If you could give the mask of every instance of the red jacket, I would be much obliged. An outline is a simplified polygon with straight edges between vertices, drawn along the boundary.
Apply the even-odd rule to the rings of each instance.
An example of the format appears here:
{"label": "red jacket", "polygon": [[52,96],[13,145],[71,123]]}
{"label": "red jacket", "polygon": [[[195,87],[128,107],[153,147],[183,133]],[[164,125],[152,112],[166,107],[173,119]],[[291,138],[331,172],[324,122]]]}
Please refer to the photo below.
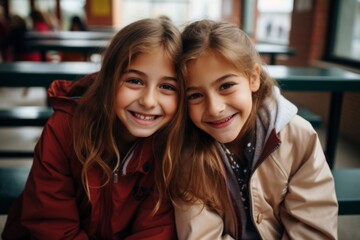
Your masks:
{"label": "red jacket", "polygon": [[42,135],[35,148],[33,165],[23,193],[14,203],[9,211],[7,222],[3,234],[3,239],[140,239],[176,239],[176,232],[173,214],[173,209],[169,201],[165,201],[158,212],[153,216],[151,215],[156,199],[153,189],[155,161],[152,152],[152,142],[150,138],[138,142],[127,159],[123,159],[123,165],[119,172],[118,184],[112,182],[101,188],[101,172],[95,167],[88,172],[91,197],[91,203],[88,199],[81,181],[81,165],[76,156],[73,149],[71,124],[76,101],[69,96],[76,96],[83,91],[92,80],[91,76],[73,83],[66,81],[55,81],[49,88],[50,100],[55,111],[45,126]]}

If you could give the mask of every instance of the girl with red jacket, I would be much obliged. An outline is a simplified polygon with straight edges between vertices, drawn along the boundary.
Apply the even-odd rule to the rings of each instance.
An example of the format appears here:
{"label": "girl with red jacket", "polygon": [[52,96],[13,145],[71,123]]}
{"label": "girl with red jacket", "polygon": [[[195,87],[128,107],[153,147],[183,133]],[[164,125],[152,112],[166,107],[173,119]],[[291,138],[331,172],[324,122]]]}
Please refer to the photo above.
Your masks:
{"label": "girl with red jacket", "polygon": [[48,91],[54,113],[45,126],[41,137],[35,148],[34,161],[24,190],[20,197],[11,207],[3,234],[3,239],[166,239],[176,239],[176,233],[172,206],[167,199],[162,178],[162,171],[166,168],[165,159],[178,157],[182,138],[178,133],[182,126],[184,85],[182,79],[177,77],[175,62],[181,50],[181,40],[179,31],[171,22],[157,19],[144,19],[133,23],[125,27],[116,34],[105,53],[100,71],[75,82],[60,80],[53,82]]}

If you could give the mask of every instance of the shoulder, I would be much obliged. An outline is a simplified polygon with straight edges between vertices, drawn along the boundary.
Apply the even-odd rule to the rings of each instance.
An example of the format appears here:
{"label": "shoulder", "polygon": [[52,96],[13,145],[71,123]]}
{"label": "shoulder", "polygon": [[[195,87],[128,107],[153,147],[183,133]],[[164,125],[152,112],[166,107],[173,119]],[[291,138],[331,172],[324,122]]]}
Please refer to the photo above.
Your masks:
{"label": "shoulder", "polygon": [[279,132],[281,141],[286,140],[290,142],[294,142],[298,143],[300,140],[300,142],[305,139],[309,140],[309,137],[318,138],[317,133],[310,123],[299,115],[295,115],[283,129]]}
{"label": "shoulder", "polygon": [[38,171],[46,167],[49,172],[53,172],[54,176],[59,173],[66,175],[70,175],[70,171],[81,168],[80,162],[76,160],[77,158],[74,149],[73,141],[72,120],[72,116],[64,112],[59,112],[55,111],[53,115],[47,122],[44,126],[41,136],[37,143],[35,147],[34,154],[34,160],[33,167]]}
{"label": "shoulder", "polygon": [[70,131],[72,127],[73,119],[73,114],[75,110],[75,108],[72,109],[67,111],[55,110],[54,111],[52,115],[48,120],[45,126],[45,128],[49,128],[54,130],[55,131],[59,134],[62,132],[65,133]]}
{"label": "shoulder", "polygon": [[272,155],[273,159],[277,161],[285,168],[287,172],[295,171],[307,162],[314,162],[318,161],[325,162],[325,158],[321,144],[317,133],[310,123],[306,120],[300,116],[296,115],[279,133],[279,137],[281,141],[281,145]]}
{"label": "shoulder", "polygon": [[41,145],[43,149],[42,153],[53,151],[56,149],[57,152],[61,151],[65,154],[71,153],[70,149],[73,149],[73,125],[72,127],[73,121],[73,116],[67,112],[59,111],[55,111],[44,126],[42,134],[40,139],[37,145]]}

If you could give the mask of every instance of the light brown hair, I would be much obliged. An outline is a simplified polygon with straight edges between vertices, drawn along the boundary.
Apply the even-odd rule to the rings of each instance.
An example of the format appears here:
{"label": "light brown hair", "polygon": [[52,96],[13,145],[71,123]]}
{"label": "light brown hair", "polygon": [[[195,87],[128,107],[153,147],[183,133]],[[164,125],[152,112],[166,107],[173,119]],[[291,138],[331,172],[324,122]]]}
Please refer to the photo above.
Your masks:
{"label": "light brown hair", "polygon": [[[82,173],[82,180],[85,190],[90,198],[88,179],[87,173],[90,168],[97,167],[103,171],[104,175],[104,185],[108,183],[113,172],[120,164],[121,160],[119,150],[123,146],[118,146],[117,137],[120,134],[118,130],[118,121],[114,109],[117,86],[122,75],[136,56],[140,54],[150,52],[157,47],[161,47],[171,60],[175,70],[176,62],[181,51],[181,38],[179,30],[172,23],[168,21],[157,19],[143,19],[130,24],[119,31],[113,38],[104,55],[102,66],[94,82],[85,94],[80,100],[76,113],[74,125],[74,145],[76,154],[83,166]],[[157,189],[161,199],[165,194],[165,190],[163,187],[163,178],[161,170],[163,162],[171,162],[173,158],[178,158],[181,150],[176,147],[182,144],[182,136],[179,137],[180,129],[183,129],[183,123],[182,119],[184,114],[184,82],[182,78],[178,78],[177,98],[178,104],[177,111],[174,117],[167,126],[161,129],[153,135],[154,143],[153,150],[159,170],[155,173]],[[116,158],[115,167],[109,166],[109,158]]]}
{"label": "light brown hair", "polygon": [[[169,191],[171,197],[174,202],[179,199],[189,203],[193,203],[200,200],[207,206],[220,212],[225,209],[225,202],[222,202],[221,196],[226,196],[225,173],[216,145],[216,141],[212,137],[195,126],[188,116],[186,124],[186,131],[187,135],[183,151],[183,156],[181,162],[175,164],[175,168],[171,173],[171,178]],[[212,52],[223,57],[246,77],[250,79],[251,75],[256,64],[262,66],[262,60],[255,47],[252,41],[238,26],[224,22],[217,22],[209,20],[200,20],[192,23],[184,28],[182,35],[183,45],[182,56],[179,63],[179,70],[186,79],[188,69],[187,68],[190,62],[199,58],[203,54],[207,52]],[[253,107],[250,115],[240,133],[240,139],[244,139],[252,130],[255,126],[256,114],[263,100],[271,94],[274,80],[270,78],[266,72],[261,67],[260,76],[260,87],[258,91],[253,94]]]}

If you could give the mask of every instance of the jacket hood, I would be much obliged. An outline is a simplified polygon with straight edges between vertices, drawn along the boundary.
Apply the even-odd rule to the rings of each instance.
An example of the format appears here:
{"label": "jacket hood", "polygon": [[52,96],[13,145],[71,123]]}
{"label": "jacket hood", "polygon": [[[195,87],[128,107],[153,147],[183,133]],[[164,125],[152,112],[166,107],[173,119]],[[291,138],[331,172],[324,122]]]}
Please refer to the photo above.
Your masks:
{"label": "jacket hood", "polygon": [[265,132],[267,137],[274,128],[276,133],[279,133],[290,120],[296,115],[298,110],[297,107],[281,95],[279,88],[275,86],[273,89],[272,97],[267,98],[263,103],[259,110],[257,118],[257,123],[258,127],[262,126]]}
{"label": "jacket hood", "polygon": [[274,86],[272,96],[266,99],[265,100],[259,110],[256,121],[256,138],[255,149],[252,166],[254,168],[258,161],[271,134],[274,133],[278,135],[281,130],[287,125],[294,116],[296,116],[298,110],[296,106],[282,96],[278,87]]}
{"label": "jacket hood", "polygon": [[98,73],[94,73],[84,77],[79,80],[75,81],[65,80],[54,80],[48,89],[48,98],[51,105],[55,111],[62,111],[66,112],[71,113],[73,109],[76,105],[77,99],[79,99],[85,92],[94,81]]}

